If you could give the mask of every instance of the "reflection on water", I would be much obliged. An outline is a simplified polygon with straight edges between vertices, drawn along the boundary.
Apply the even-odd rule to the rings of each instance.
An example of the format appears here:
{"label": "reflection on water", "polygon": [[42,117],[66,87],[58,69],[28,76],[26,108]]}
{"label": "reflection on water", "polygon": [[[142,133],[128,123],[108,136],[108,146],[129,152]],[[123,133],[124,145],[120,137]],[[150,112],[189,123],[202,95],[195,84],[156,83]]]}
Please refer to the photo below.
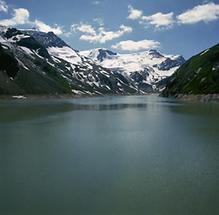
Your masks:
{"label": "reflection on water", "polygon": [[196,215],[219,214],[218,204],[219,198],[219,116],[219,104],[188,104],[155,96],[130,96],[128,97],[108,97],[56,100],[12,101],[0,101],[0,214],[7,215],[45,215],[69,215],[73,214],[82,215],[98,214],[115,215],[140,215],[144,214],[157,215]]}
{"label": "reflection on water", "polygon": [[132,109],[130,108],[139,109],[143,109],[147,108],[147,104],[145,103],[139,103],[127,104],[123,103],[113,104],[75,104],[71,102],[63,102],[57,101],[57,103],[51,99],[51,103],[43,102],[42,101],[38,103],[35,102],[33,103],[29,101],[23,103],[11,101],[7,103],[0,104],[0,123],[10,122],[22,120],[30,120],[35,118],[47,116],[51,115],[55,115],[59,113],[70,112],[68,111],[85,110],[101,111],[106,110],[113,110]]}
{"label": "reflection on water", "polygon": [[152,107],[164,106],[173,107],[181,106],[181,104],[175,100],[162,100],[158,101],[154,99],[142,101],[141,100],[135,101],[131,103],[125,103],[128,101],[119,101],[120,99],[122,100],[125,98],[119,97],[115,102],[112,97],[107,97],[107,101],[103,96],[98,98],[77,99],[71,100],[67,99],[63,100],[56,100],[52,99],[35,101],[37,100],[4,100],[0,102],[0,123],[12,122],[22,120],[22,121],[42,117],[73,111],[80,110],[100,111],[109,110],[136,109],[146,109],[149,104]]}

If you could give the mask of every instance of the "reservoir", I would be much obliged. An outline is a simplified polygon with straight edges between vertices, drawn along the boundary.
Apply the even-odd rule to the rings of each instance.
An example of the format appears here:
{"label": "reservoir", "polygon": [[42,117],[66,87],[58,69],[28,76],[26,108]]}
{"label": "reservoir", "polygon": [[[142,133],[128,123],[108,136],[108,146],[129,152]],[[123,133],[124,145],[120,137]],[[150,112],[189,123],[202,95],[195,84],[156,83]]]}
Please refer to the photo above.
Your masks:
{"label": "reservoir", "polygon": [[219,214],[219,103],[184,103],[177,100],[150,95],[151,96],[116,96],[89,98],[65,99],[0,100],[0,215],[6,215],[163,215],[208,215]]}

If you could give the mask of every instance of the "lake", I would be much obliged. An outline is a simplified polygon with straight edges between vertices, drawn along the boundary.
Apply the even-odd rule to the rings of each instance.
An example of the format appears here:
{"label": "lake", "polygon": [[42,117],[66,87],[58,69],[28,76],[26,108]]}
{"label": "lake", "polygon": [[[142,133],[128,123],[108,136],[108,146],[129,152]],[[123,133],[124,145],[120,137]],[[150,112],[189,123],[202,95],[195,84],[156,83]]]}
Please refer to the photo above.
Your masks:
{"label": "lake", "polygon": [[0,100],[0,215],[6,215],[147,215],[208,215],[219,214],[219,104],[213,103],[204,104],[186,103],[171,99],[152,95],[148,96],[100,97],[94,98],[65,99]]}

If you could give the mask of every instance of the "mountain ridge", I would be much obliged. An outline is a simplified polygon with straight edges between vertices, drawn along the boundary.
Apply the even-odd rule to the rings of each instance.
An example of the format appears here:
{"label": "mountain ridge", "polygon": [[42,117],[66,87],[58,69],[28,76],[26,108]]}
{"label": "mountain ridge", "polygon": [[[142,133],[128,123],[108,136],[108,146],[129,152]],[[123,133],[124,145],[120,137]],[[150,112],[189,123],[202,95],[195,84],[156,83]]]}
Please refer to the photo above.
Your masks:
{"label": "mountain ridge", "polygon": [[12,73],[12,72],[10,67],[4,68],[5,62],[0,62],[1,66],[1,76],[5,76],[1,80],[0,94],[66,94],[64,93],[73,94],[93,95],[112,94],[130,94],[137,93],[137,89],[134,88],[131,83],[125,83],[106,69],[96,64],[91,60],[79,55],[79,53],[68,45],[54,34],[50,32],[46,33],[37,31],[31,31],[31,33],[23,30],[21,31],[15,28],[7,28],[1,27],[0,36],[0,55],[4,56],[8,61],[8,65],[13,58],[18,69],[17,71],[12,77],[7,75]]}
{"label": "mountain ridge", "polygon": [[176,71],[176,73],[171,76],[169,80],[165,89],[162,94],[165,96],[193,95],[203,94],[207,95],[208,94],[219,94],[219,44],[207,49],[196,55],[192,57]]}
{"label": "mountain ridge", "polygon": [[[112,51],[105,48],[99,48],[97,49],[93,49],[79,52],[80,54],[90,58],[103,67],[109,69],[114,73],[118,73],[126,77],[130,81],[138,88],[146,92],[159,91],[159,82],[171,76],[186,60],[180,55],[168,55],[162,54],[156,50],[152,49],[135,53],[122,54],[116,53]],[[145,85],[147,87],[141,87]],[[150,85],[150,89],[148,88]]]}
{"label": "mountain ridge", "polygon": [[[156,92],[160,88],[164,87],[167,79],[184,60],[182,56],[164,55],[155,50],[150,50],[140,53],[122,55],[107,49],[101,48],[95,50],[92,56],[85,56],[84,52],[80,52],[72,48],[64,41],[52,32],[46,33],[31,29],[21,30],[0,26],[0,55],[2,59],[6,59],[7,63],[0,61],[0,71],[2,78],[0,81],[0,94],[62,94],[91,95],[134,94]],[[126,56],[122,65],[130,69],[130,73],[122,70],[124,68],[105,66],[107,60],[108,64],[115,64],[115,58],[120,60],[121,56]],[[142,64],[133,60],[133,57],[139,60],[143,60]],[[155,73],[162,70],[163,76]],[[157,68],[162,65],[161,69]],[[134,67],[136,69],[131,71]]]}

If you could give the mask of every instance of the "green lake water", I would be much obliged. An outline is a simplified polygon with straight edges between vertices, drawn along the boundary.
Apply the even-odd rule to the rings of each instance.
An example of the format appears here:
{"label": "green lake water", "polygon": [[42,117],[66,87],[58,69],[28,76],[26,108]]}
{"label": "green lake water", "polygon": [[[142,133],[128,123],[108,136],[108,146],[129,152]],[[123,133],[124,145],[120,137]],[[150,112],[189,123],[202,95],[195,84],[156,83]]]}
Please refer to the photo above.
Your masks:
{"label": "green lake water", "polygon": [[162,98],[155,95],[144,96],[104,97],[92,98],[68,99],[0,100],[0,215],[7,215],[214,215],[219,214],[219,104],[214,103],[202,104],[195,104],[183,103],[173,99]]}

